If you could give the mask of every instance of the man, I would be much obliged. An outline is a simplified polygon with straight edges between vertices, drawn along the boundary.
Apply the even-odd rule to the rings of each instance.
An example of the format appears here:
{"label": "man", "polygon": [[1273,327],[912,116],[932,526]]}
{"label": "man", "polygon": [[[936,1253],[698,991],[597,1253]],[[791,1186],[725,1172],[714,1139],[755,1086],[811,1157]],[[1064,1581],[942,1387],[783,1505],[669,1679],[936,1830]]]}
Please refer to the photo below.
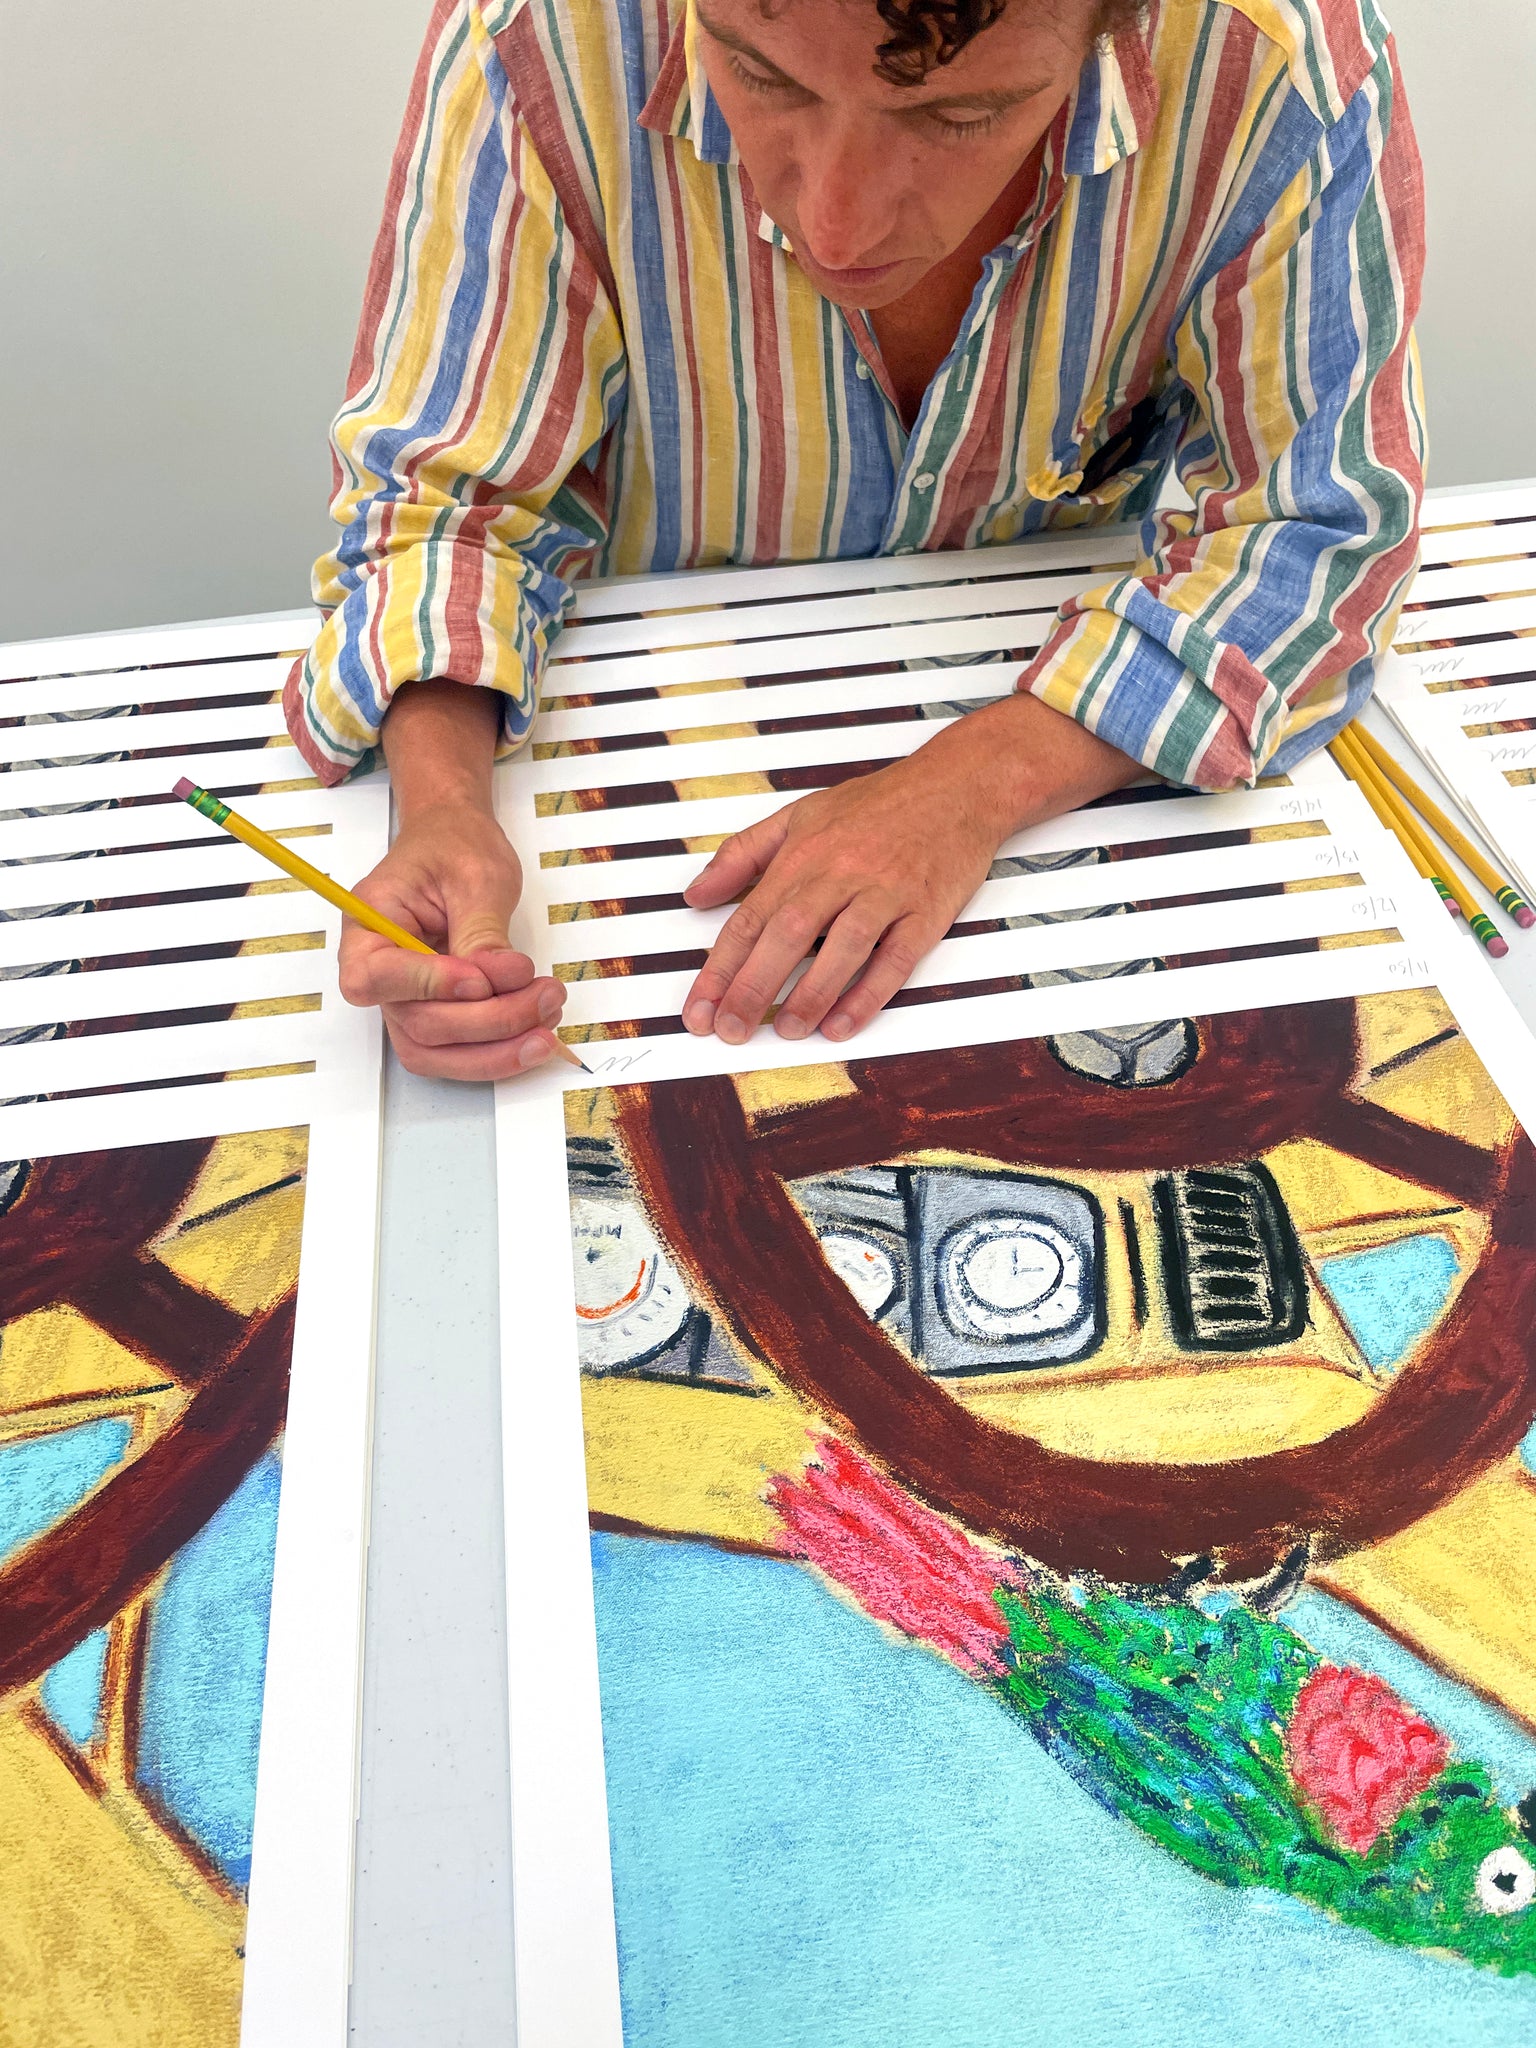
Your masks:
{"label": "man", "polygon": [[[383,743],[399,801],[400,837],[363,893],[450,951],[435,963],[349,929],[341,980],[349,1001],[381,1003],[399,1056],[412,1071],[496,1079],[548,1058],[562,990],[506,945],[521,872],[490,811],[492,752],[527,735],[543,660],[578,574],[978,546],[1057,526],[1139,517],[1144,561],[1070,603],[1014,696],[947,726],[910,758],[796,803],[724,844],[687,894],[697,908],[741,895],[684,1007],[686,1026],[739,1044],[757,1027],[793,968],[822,941],[774,1028],[846,1041],[889,999],[976,889],[1005,837],[1152,771],[1177,783],[1223,789],[1296,761],[1359,709],[1413,567],[1424,441],[1412,332],[1422,266],[1421,176],[1389,34],[1363,0],[1075,0],[439,0],[412,93],[335,444],[340,545],[316,570],[328,621],[288,689],[289,725],[318,774],[336,780]],[[1194,510],[1152,510],[1171,468]]]}

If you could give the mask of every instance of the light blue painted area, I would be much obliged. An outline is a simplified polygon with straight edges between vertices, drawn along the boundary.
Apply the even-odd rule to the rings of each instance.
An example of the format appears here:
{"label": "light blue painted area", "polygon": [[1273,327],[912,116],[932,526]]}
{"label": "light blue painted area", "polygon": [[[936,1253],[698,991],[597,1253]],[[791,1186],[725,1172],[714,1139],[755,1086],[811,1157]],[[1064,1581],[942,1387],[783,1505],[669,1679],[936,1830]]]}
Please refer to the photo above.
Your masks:
{"label": "light blue painted area", "polygon": [[133,1434],[130,1422],[117,1418],[104,1418],[0,1445],[0,1561],[65,1516],[126,1454]]}
{"label": "light blue painted area", "polygon": [[1532,1425],[1519,1446],[1519,1456],[1527,1471],[1536,1474],[1536,1421]]}
{"label": "light blue painted area", "polygon": [[1435,1321],[1446,1302],[1458,1271],[1457,1255],[1448,1238],[1435,1234],[1404,1238],[1373,1249],[1343,1255],[1320,1262],[1319,1274],[1373,1369],[1397,1365]]}
{"label": "light blue painted area", "polygon": [[[1270,1893],[1232,1891],[1204,1879],[1106,1812],[1056,1764],[989,1692],[927,1652],[891,1638],[794,1565],[689,1545],[598,1535],[592,1548],[627,2048],[975,2048],[1013,2041],[1031,2048],[1114,2042],[1141,2048],[1294,2048],[1475,2048],[1536,2038],[1536,1985],[1398,1948]],[[1452,1730],[1477,1733],[1476,1752],[1517,1786],[1536,1782],[1536,1748],[1500,1717],[1416,1666],[1415,1696]],[[1404,1653],[1323,1596],[1307,1594],[1290,1615],[1323,1653],[1369,1664],[1408,1694]]]}
{"label": "light blue painted area", "polygon": [[144,1675],[137,1777],[233,1883],[248,1884],[281,1468],[276,1451],[264,1456],[206,1527],[177,1553],[153,1610]]}
{"label": "light blue painted area", "polygon": [[56,1725],[82,1750],[90,1746],[99,1732],[103,1686],[108,1646],[108,1631],[102,1628],[83,1640],[45,1675],[41,1688],[42,1704]]}
{"label": "light blue painted area", "polygon": [[[104,1418],[0,1446],[0,1561],[63,1518],[124,1458],[132,1440],[132,1424],[121,1418]],[[97,1730],[108,1637],[103,1629],[82,1642],[45,1675],[41,1700],[54,1721],[79,1747],[87,1747]]]}

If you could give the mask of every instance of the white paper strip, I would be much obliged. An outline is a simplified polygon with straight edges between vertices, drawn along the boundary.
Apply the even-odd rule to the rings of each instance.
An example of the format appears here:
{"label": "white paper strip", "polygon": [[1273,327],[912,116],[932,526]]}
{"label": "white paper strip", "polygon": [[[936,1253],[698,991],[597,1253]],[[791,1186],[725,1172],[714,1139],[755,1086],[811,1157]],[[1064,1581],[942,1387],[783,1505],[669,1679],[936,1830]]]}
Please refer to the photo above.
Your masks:
{"label": "white paper strip", "polygon": [[672,734],[718,723],[758,723],[771,719],[998,697],[1010,694],[1025,664],[990,662],[933,669],[888,671],[874,676],[836,677],[776,686],[742,687],[739,679],[719,679],[719,688],[675,696],[542,712],[536,744],[612,738],[633,734]]}
{"label": "white paper strip", "polygon": [[755,640],[997,614],[1052,610],[1098,580],[1092,572],[1062,576],[997,579],[971,584],[932,584],[909,590],[881,590],[636,619],[587,624],[579,620],[567,626],[554,643],[546,690],[552,694],[582,689],[581,679],[566,673],[563,664],[619,654],[749,642]]}
{"label": "white paper strip", "polygon": [[[172,746],[189,748],[210,743],[229,745],[242,740],[275,737],[286,732],[279,704],[248,706],[217,706],[209,709],[108,718],[71,719],[57,723],[35,723],[0,729],[0,763],[55,761]],[[4,781],[0,781],[0,798],[5,794]]]}
{"label": "white paper strip", "polygon": [[1470,561],[1515,554],[1536,554],[1536,510],[1531,516],[1517,521],[1454,529],[1425,530],[1422,537],[1421,560],[1426,569],[1445,563]]}
{"label": "white paper strip", "polygon": [[664,614],[689,608],[778,601],[801,596],[870,589],[892,589],[969,579],[1101,569],[1108,573],[1133,563],[1139,550],[1136,527],[1106,526],[1077,535],[1055,536],[980,550],[911,553],[882,557],[797,563],[757,568],[727,567],[662,575],[645,574],[577,584],[572,616],[583,621],[647,612]]}
{"label": "white paper strip", "polygon": [[9,813],[51,806],[120,802],[129,797],[170,796],[177,780],[185,776],[201,787],[221,794],[262,784],[313,779],[308,765],[293,746],[256,746],[236,752],[174,754],[150,760],[122,760],[93,765],[13,771],[0,777],[0,821]]}
{"label": "white paper strip", "polygon": [[107,1017],[133,1017],[301,996],[322,995],[333,986],[334,966],[324,949],[312,948],[275,954],[253,954],[167,965],[40,974],[6,981],[3,993],[4,1020],[9,1031]]}
{"label": "white paper strip", "polygon": [[67,638],[35,640],[0,646],[0,680],[78,675],[167,664],[224,661],[254,655],[297,654],[307,649],[319,625],[318,611],[306,609],[249,622],[215,621]]}
{"label": "white paper strip", "polygon": [[196,699],[207,701],[266,692],[274,696],[282,690],[291,664],[287,659],[254,658],[238,661],[104,671],[80,677],[60,677],[0,683],[0,719],[44,713],[56,714]]}

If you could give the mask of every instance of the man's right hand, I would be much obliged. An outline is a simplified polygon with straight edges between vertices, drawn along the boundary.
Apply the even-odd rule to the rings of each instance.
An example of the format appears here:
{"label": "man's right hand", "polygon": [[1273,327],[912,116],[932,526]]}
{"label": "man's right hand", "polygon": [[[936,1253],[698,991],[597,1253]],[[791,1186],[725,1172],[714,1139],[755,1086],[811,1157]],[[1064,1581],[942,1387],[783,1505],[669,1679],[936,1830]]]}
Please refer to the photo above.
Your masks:
{"label": "man's right hand", "polygon": [[349,1003],[380,1006],[400,1063],[415,1074],[479,1081],[506,1079],[551,1058],[565,990],[555,977],[536,976],[532,960],[508,945],[508,926],[521,892],[521,863],[493,816],[489,779],[500,702],[491,691],[452,683],[406,685],[385,720],[384,741],[401,822],[388,856],[356,887],[356,894],[441,951],[436,959],[404,949],[348,921],[343,926],[339,962],[340,992]]}

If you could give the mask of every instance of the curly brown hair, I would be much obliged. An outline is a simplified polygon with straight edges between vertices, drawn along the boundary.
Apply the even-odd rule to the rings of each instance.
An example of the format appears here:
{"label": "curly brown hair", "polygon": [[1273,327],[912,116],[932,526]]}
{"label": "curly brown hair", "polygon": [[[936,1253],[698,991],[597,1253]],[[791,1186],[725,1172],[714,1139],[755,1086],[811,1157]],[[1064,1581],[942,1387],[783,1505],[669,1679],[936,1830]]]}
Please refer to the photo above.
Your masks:
{"label": "curly brown hair", "polygon": [[[899,86],[920,84],[933,67],[948,64],[968,42],[1000,18],[1008,0],[876,0],[877,11],[892,33],[878,46],[876,72],[888,82]],[[1134,23],[1141,10],[1142,0],[1100,0],[1094,23],[1094,36],[1112,35]]]}

